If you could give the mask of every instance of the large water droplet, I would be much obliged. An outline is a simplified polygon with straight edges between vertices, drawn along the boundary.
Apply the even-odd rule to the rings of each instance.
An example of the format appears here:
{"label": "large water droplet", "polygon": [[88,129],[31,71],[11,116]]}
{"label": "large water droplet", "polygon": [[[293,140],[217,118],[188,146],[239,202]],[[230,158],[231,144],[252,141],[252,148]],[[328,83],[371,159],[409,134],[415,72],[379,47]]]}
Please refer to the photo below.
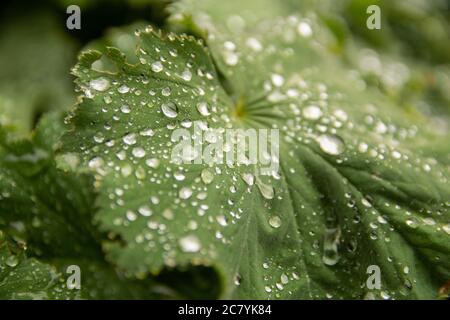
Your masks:
{"label": "large water droplet", "polygon": [[147,166],[148,166],[155,169],[158,168],[158,167],[160,163],[159,159],[154,158],[150,158],[145,161]]}
{"label": "large water droplet", "polygon": [[179,242],[181,248],[183,252],[189,253],[193,253],[198,252],[201,248],[201,244],[198,238],[194,235],[189,235],[180,239]]}
{"label": "large water droplet", "polygon": [[311,36],[312,34],[312,29],[308,22],[303,21],[299,23],[297,29],[298,32],[301,36],[306,38]]}
{"label": "large water droplet", "polygon": [[169,118],[173,118],[177,117],[178,113],[178,109],[175,103],[171,102],[166,103],[162,104],[161,109],[164,115]]}
{"label": "large water droplet", "polygon": [[182,199],[187,199],[191,197],[193,192],[192,191],[191,189],[187,187],[184,187],[180,189],[179,193],[179,197]]}
{"label": "large water droplet", "polygon": [[127,105],[122,105],[121,108],[120,107],[122,113],[127,114],[131,112],[131,108]]}
{"label": "large water droplet", "polygon": [[450,235],[450,224],[445,224],[447,225],[443,225],[442,227],[445,232]]}
{"label": "large water droplet", "polygon": [[137,148],[133,148],[132,153],[134,157],[139,158],[143,158],[146,154],[145,150],[144,149],[140,147],[135,147]]}
{"label": "large water droplet", "polygon": [[192,78],[192,73],[188,70],[186,70],[182,72],[181,77],[182,79],[186,81],[190,81]]}
{"label": "large water droplet", "polygon": [[105,91],[109,88],[110,84],[109,80],[104,78],[97,78],[99,79],[91,80],[90,83],[90,87],[97,91]]}
{"label": "large water droplet", "polygon": [[132,133],[125,135],[122,139],[124,143],[128,145],[132,145],[136,144],[136,134]]}
{"label": "large water droplet", "polygon": [[156,61],[151,64],[151,70],[156,73],[161,72],[163,70],[163,66],[161,62],[160,61]]}
{"label": "large water droplet", "polygon": [[268,223],[269,221],[269,225],[274,228],[279,228],[281,225],[281,221],[280,217],[275,215],[275,216],[270,217]]}
{"label": "large water droplet", "polygon": [[208,104],[205,102],[201,102],[197,104],[197,109],[200,114],[204,116],[209,116],[210,114],[209,107],[208,109]]}
{"label": "large water droplet", "polygon": [[128,93],[130,90],[130,88],[128,86],[124,85],[123,85],[118,88],[118,92],[122,94]]}
{"label": "large water droplet", "polygon": [[332,155],[338,155],[345,151],[345,145],[343,141],[340,137],[336,135],[325,134],[318,137],[317,140],[321,149],[326,153]]}
{"label": "large water droplet", "polygon": [[318,106],[314,105],[310,105],[303,110],[303,114],[306,119],[311,120],[315,120],[319,119],[322,115],[322,111],[321,110]]}
{"label": "large water droplet", "polygon": [[252,186],[254,183],[255,179],[253,174],[249,173],[242,173],[242,175],[241,176],[244,181],[247,185]]}
{"label": "large water droplet", "polygon": [[274,198],[274,189],[273,187],[262,182],[261,180],[257,179],[256,182],[261,194],[264,198],[269,200]]}
{"label": "large water droplet", "polygon": [[13,255],[9,256],[6,260],[6,265],[8,265],[10,267],[16,267],[18,265],[19,261],[18,257],[16,255]]}

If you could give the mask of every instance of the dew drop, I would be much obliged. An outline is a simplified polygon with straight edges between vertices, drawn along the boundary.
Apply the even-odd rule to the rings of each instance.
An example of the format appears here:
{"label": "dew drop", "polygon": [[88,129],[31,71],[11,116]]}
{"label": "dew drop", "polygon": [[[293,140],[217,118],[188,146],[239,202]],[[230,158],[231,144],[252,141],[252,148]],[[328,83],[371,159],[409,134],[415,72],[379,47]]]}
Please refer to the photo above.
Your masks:
{"label": "dew drop", "polygon": [[237,287],[238,286],[241,284],[241,277],[240,275],[236,275],[234,278],[234,283]]}
{"label": "dew drop", "polygon": [[148,217],[152,215],[152,211],[149,207],[148,205],[145,205],[141,206],[138,210],[139,214],[141,214],[143,216]]}
{"label": "dew drop", "polygon": [[171,89],[168,87],[166,87],[161,90],[162,95],[168,97],[166,96],[170,96],[171,92]]}
{"label": "dew drop", "polygon": [[280,87],[284,84],[284,80],[283,76],[282,76],[278,74],[272,74],[271,76],[271,80],[274,85],[274,86],[279,87]]}
{"label": "dew drop", "polygon": [[150,158],[145,161],[146,165],[150,167],[155,169],[159,167],[159,163],[160,163],[159,159],[154,158]]}
{"label": "dew drop", "polygon": [[303,115],[306,119],[311,120],[317,120],[322,116],[322,112],[320,108],[318,106],[314,105],[311,105],[303,109]]}
{"label": "dew drop", "polygon": [[172,220],[174,217],[173,211],[170,209],[168,208],[164,210],[162,214],[164,218],[168,220]]}
{"label": "dew drop", "polygon": [[279,228],[281,225],[281,220],[279,216],[273,216],[269,218],[269,222],[268,220],[270,226],[274,228]]}
{"label": "dew drop", "polygon": [[241,176],[244,181],[247,185],[252,186],[254,184],[255,178],[253,174],[249,173],[242,173],[242,175]]}
{"label": "dew drop", "polygon": [[144,149],[140,147],[135,147],[137,148],[133,148],[132,153],[134,157],[139,158],[143,158],[146,154],[145,150]]}
{"label": "dew drop", "polygon": [[418,223],[417,220],[413,219],[407,219],[406,222],[406,224],[410,227],[414,229],[418,227]]}
{"label": "dew drop", "polygon": [[161,109],[164,115],[169,118],[173,118],[177,117],[178,113],[178,109],[175,103],[171,102],[166,103],[162,104]]}
{"label": "dew drop", "polygon": [[123,85],[118,88],[118,92],[122,94],[128,93],[130,90],[130,88],[128,86],[124,85]]}
{"label": "dew drop", "polygon": [[16,267],[18,265],[19,261],[18,257],[16,255],[12,255],[7,258],[5,263],[10,267]]}
{"label": "dew drop", "polygon": [[216,219],[218,223],[222,226],[227,226],[228,224],[226,217],[223,215],[218,215]]}
{"label": "dew drop", "polygon": [[318,142],[321,149],[326,153],[332,155],[338,155],[344,152],[345,148],[345,145],[343,141],[339,136],[335,135],[326,134],[318,137]]}
{"label": "dew drop", "polygon": [[280,278],[282,284],[287,284],[289,281],[289,279],[287,275],[283,273]]}
{"label": "dew drop", "polygon": [[306,22],[302,21],[303,22],[300,22],[297,28],[298,33],[303,37],[310,37],[312,34],[312,29],[310,25]]}
{"label": "dew drop", "polygon": [[91,88],[97,91],[105,91],[109,88],[110,84],[109,80],[104,78],[97,78],[99,79],[91,80],[89,85],[90,85]]}
{"label": "dew drop", "polygon": [[192,78],[192,73],[188,70],[186,70],[182,72],[181,77],[182,79],[186,81],[190,81]]}
{"label": "dew drop", "polygon": [[146,136],[147,137],[152,136],[154,135],[154,131],[151,129],[146,129],[148,130],[144,130],[140,132],[141,137],[142,136]]}
{"label": "dew drop", "polygon": [[160,61],[156,61],[151,64],[151,70],[156,73],[161,72],[163,70],[163,66],[161,62]]}
{"label": "dew drop", "polygon": [[201,173],[201,177],[202,181],[206,184],[211,184],[214,178],[214,174],[212,170],[208,169],[203,169]]}
{"label": "dew drop", "polygon": [[179,196],[180,198],[185,200],[191,197],[193,192],[192,191],[191,189],[187,187],[182,187],[184,188],[181,188],[179,192]]}
{"label": "dew drop", "polygon": [[194,235],[189,235],[180,239],[179,242],[181,248],[183,252],[189,253],[193,253],[198,252],[201,248],[201,244],[198,238]]}
{"label": "dew drop", "polygon": [[122,105],[120,109],[122,113],[127,114],[129,114],[131,112],[131,108],[127,105]]}
{"label": "dew drop", "polygon": [[182,172],[178,171],[173,174],[174,178],[178,181],[183,181],[185,179],[185,175]]}
{"label": "dew drop", "polygon": [[264,198],[269,200],[274,198],[274,188],[271,186],[263,183],[261,180],[257,179],[256,182],[259,190],[261,194]]}
{"label": "dew drop", "polygon": [[129,210],[128,212],[127,210],[126,216],[129,221],[135,221],[137,218],[137,216],[133,211]]}
{"label": "dew drop", "polygon": [[132,145],[136,144],[136,134],[132,133],[125,135],[122,139],[124,143],[128,145]]}
{"label": "dew drop", "polygon": [[208,104],[205,102],[201,102],[197,104],[197,109],[200,114],[204,116],[209,116],[210,114],[209,107],[208,109]]}

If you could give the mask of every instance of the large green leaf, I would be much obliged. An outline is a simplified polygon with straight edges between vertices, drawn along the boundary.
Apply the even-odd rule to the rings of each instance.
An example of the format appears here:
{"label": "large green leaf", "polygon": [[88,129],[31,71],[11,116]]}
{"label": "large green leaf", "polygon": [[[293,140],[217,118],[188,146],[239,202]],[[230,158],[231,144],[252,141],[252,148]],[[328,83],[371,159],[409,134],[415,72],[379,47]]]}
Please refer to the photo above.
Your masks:
{"label": "large green leaf", "polygon": [[0,37],[0,90],[0,124],[9,126],[15,129],[16,133],[27,134],[31,131],[40,115],[46,111],[54,109],[64,110],[70,107],[74,102],[73,89],[68,71],[75,57],[75,46],[71,39],[64,34],[64,24],[60,23],[54,15],[44,10],[17,13],[17,9],[10,9],[5,14],[8,18],[3,19],[0,26],[2,30]]}
{"label": "large green leaf", "polygon": [[[85,94],[68,121],[72,128],[62,139],[63,158],[78,159],[81,169],[95,172],[99,211],[95,216],[101,230],[109,234],[103,245],[109,260],[140,277],[148,272],[158,273],[165,267],[204,265],[214,267],[224,280],[223,298],[436,298],[439,287],[449,280],[449,168],[437,156],[446,145],[425,118],[411,116],[377,93],[366,89],[358,73],[347,71],[327,52],[334,40],[313,13],[284,19],[269,19],[231,36],[221,26],[208,25],[208,49],[198,40],[188,36],[162,35],[149,28],[139,33],[140,44],[135,65],[129,64],[119,50],[110,47],[105,54],[116,66],[116,72],[104,72],[91,67],[102,55],[94,51],[84,52],[74,70],[78,86]],[[195,121],[201,121],[204,135],[213,128],[280,129],[279,169],[267,175],[258,175],[263,165],[205,164],[174,164],[171,155],[177,140],[171,137],[176,128],[194,132]],[[370,291],[365,285],[369,265],[378,265],[381,269],[382,290]],[[195,17],[208,15],[197,7],[188,15],[193,32],[201,28]]]}
{"label": "large green leaf", "polygon": [[65,299],[75,295],[75,293],[67,288],[65,282],[57,272],[55,268],[41,263],[34,259],[27,259],[22,253],[13,253],[6,243],[5,234],[0,230],[0,298],[3,299]]}
{"label": "large green leaf", "polygon": [[[144,281],[131,280],[123,274],[116,271],[112,265],[106,263],[98,240],[100,236],[92,223],[92,216],[96,209],[94,202],[95,194],[92,189],[92,178],[85,174],[79,175],[64,172],[56,168],[53,156],[53,146],[64,129],[60,113],[47,113],[42,119],[32,139],[10,142],[3,140],[0,145],[0,299],[140,299],[170,297],[175,294],[165,286],[158,285],[152,280],[148,279]],[[81,290],[69,289],[65,283],[71,274],[66,271],[70,265],[77,265],[81,271]]]}

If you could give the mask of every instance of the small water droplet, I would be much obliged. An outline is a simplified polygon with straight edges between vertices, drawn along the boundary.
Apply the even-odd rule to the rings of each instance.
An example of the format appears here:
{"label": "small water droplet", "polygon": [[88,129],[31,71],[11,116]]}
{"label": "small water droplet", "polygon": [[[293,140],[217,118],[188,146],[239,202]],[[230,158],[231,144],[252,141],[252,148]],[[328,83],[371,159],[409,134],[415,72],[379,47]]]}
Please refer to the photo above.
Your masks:
{"label": "small water droplet", "polygon": [[161,62],[162,61],[156,61],[151,64],[151,70],[156,73],[161,72],[163,70],[163,66]]}
{"label": "small water droplet", "polygon": [[182,172],[178,171],[173,174],[174,178],[178,181],[183,181],[185,179],[185,175]]}
{"label": "small water droplet", "polygon": [[168,97],[166,96],[170,96],[171,92],[171,89],[168,87],[166,87],[161,90],[162,95]]}
{"label": "small water droplet", "polygon": [[237,287],[238,286],[241,284],[241,280],[242,280],[240,275],[237,274],[234,278],[234,283]]}
{"label": "small water droplet", "polygon": [[416,219],[412,218],[411,219],[407,219],[406,222],[406,224],[410,227],[414,229],[418,227],[419,224],[418,223]]}
{"label": "small water droplet", "polygon": [[280,278],[281,279],[281,283],[283,284],[287,284],[289,281],[289,279],[287,275],[283,273]]}

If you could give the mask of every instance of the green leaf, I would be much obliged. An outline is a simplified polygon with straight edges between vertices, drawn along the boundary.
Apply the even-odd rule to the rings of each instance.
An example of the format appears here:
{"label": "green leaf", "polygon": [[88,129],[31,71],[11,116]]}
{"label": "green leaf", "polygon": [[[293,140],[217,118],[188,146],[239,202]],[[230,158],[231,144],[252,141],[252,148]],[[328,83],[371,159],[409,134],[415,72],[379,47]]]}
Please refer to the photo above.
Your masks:
{"label": "green leaf", "polygon": [[[26,251],[6,238],[5,234],[0,229],[0,299],[29,300],[56,299],[60,300],[75,299],[142,299],[170,297],[171,291],[161,286],[157,288],[151,281],[143,281],[129,280],[114,271],[110,266],[103,262],[82,260],[58,259],[44,262],[39,259],[27,257]],[[69,277],[74,273],[68,270],[68,266],[76,266],[80,268],[80,288],[76,289],[70,286],[72,282]]]}
{"label": "green leaf", "polygon": [[[126,275],[116,272],[113,265],[105,263],[99,240],[100,236],[92,223],[92,216],[96,209],[94,202],[96,194],[92,191],[92,178],[85,174],[79,175],[69,172],[64,172],[56,168],[52,147],[59,137],[63,129],[61,113],[46,113],[41,120],[32,140],[21,140],[10,143],[3,141],[0,156],[0,278],[0,299],[142,299],[168,297],[173,297],[176,293],[163,284],[156,284],[152,278],[144,281],[131,280]],[[67,271],[67,266],[77,265],[81,271],[81,290],[68,289],[66,282],[70,275]]]}
{"label": "green leaf", "polygon": [[[62,153],[79,156],[81,170],[91,169],[95,174],[99,211],[95,216],[101,230],[110,233],[103,245],[109,259],[122,269],[140,276],[147,272],[158,273],[165,267],[202,265],[214,267],[224,281],[223,298],[414,298],[437,298],[438,290],[449,278],[449,167],[434,157],[429,141],[435,138],[437,148],[444,149],[445,142],[424,118],[412,118],[379,93],[366,90],[358,76],[342,67],[326,49],[334,42],[319,20],[310,13],[285,19],[265,19],[256,27],[237,35],[219,34],[208,40],[208,50],[200,41],[188,36],[170,34],[165,36],[149,28],[140,33],[140,47],[137,52],[138,64],[129,64],[119,50],[110,47],[105,56],[116,64],[117,72],[102,72],[91,67],[102,55],[91,50],[83,54],[73,71],[84,97],[68,120],[72,127],[62,138]],[[268,175],[259,175],[264,165],[202,164],[174,163],[171,155],[178,141],[171,136],[176,128],[194,132],[195,121],[201,121],[204,135],[212,129],[280,129],[279,171],[275,169]],[[366,288],[367,267],[377,265],[381,270],[381,291]],[[207,13],[197,10],[199,17]]]}
{"label": "green leaf", "polygon": [[28,134],[34,126],[36,121],[43,112],[54,109],[64,110],[70,107],[74,102],[73,88],[67,71],[70,67],[75,57],[74,52],[75,46],[71,39],[67,38],[64,33],[64,25],[52,14],[44,10],[38,10],[31,13],[17,13],[12,9],[6,13],[10,18],[3,19],[1,25],[2,32],[0,36],[0,67],[2,71],[0,75],[0,124],[7,125],[15,130],[20,135]]}
{"label": "green leaf", "polygon": [[66,288],[65,283],[54,267],[40,262],[34,259],[28,259],[21,253],[13,253],[8,246],[4,233],[0,230],[0,299],[66,299],[74,295],[71,291]]}

